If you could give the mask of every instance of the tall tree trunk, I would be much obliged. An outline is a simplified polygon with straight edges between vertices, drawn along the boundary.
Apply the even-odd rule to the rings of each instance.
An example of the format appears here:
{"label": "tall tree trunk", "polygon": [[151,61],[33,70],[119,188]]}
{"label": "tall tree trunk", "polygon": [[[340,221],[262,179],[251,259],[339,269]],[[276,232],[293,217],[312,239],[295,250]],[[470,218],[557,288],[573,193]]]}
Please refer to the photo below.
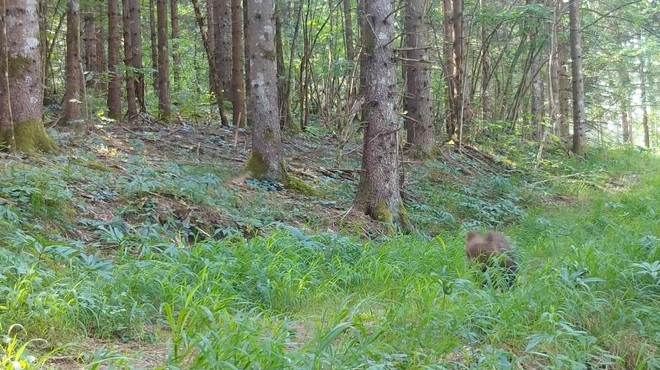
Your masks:
{"label": "tall tree trunk", "polygon": [[237,127],[245,127],[247,119],[245,112],[245,85],[244,62],[244,37],[242,0],[231,0],[231,14],[232,54],[231,95],[233,98],[233,124]]}
{"label": "tall tree trunk", "polygon": [[428,28],[426,15],[427,11],[426,6],[428,0],[412,0],[405,3],[405,59],[403,63],[403,71],[406,90],[404,96],[405,126],[407,137],[407,145],[414,156],[425,158],[431,156],[435,143],[435,131],[432,119],[432,109],[430,91],[430,65],[428,47]]}
{"label": "tall tree trunk", "polygon": [[[365,68],[367,64],[366,61],[366,57],[364,47],[361,47],[358,56],[359,60],[359,71],[358,94],[359,95],[358,100],[364,100],[366,87],[366,73]],[[357,0],[358,3],[357,16],[359,36],[360,41],[365,39],[363,34],[366,26],[365,5],[365,0]],[[360,114],[360,121],[363,126],[366,125],[366,104],[362,104]]]}
{"label": "tall tree trunk", "polygon": [[562,124],[561,120],[560,105],[560,97],[559,90],[560,88],[559,73],[561,66],[559,62],[559,55],[558,46],[559,48],[558,35],[559,23],[561,8],[561,3],[556,0],[547,0],[547,7],[553,7],[553,17],[550,31],[549,56],[548,64],[549,78],[548,86],[549,98],[548,96],[549,108],[550,126],[554,135],[558,135]]}
{"label": "tall tree trunk", "polygon": [[392,0],[366,0],[363,32],[365,85],[365,115],[367,126],[365,131],[360,179],[354,204],[356,209],[387,225],[393,232],[393,227],[400,226],[406,230],[412,229],[400,195],[398,161],[398,136],[399,128],[396,101],[396,65],[392,48],[392,40],[394,36],[394,16]]}
{"label": "tall tree trunk", "polygon": [[83,62],[85,71],[89,74],[86,79],[86,85],[91,87],[95,85],[95,81],[99,78],[96,74],[98,70],[97,64],[98,60],[97,53],[97,49],[96,34],[97,36],[94,14],[95,8],[84,11],[83,22],[83,32],[84,54]]}
{"label": "tall tree trunk", "polygon": [[198,0],[192,0],[193,8],[197,25],[199,29],[208,65],[209,92],[217,96],[217,87],[216,80],[217,74],[215,70],[215,66],[213,52],[213,31],[212,0],[207,0],[207,14],[206,18],[207,22],[207,28],[204,27],[204,18],[202,15]]}
{"label": "tall tree trunk", "polygon": [[181,90],[181,76],[180,72],[181,64],[181,57],[179,53],[179,25],[178,4],[178,0],[170,0],[171,28],[172,50],[174,88],[177,92]]}
{"label": "tall tree trunk", "polygon": [[627,70],[622,67],[618,67],[619,81],[619,91],[620,95],[619,97],[620,114],[622,130],[622,136],[621,138],[623,143],[632,143],[632,128],[630,124],[630,77]]}
{"label": "tall tree trunk", "polygon": [[130,24],[131,28],[130,33],[131,41],[130,45],[132,49],[132,62],[131,66],[133,71],[132,76],[133,76],[136,102],[140,111],[146,111],[145,101],[144,96],[145,92],[143,67],[142,60],[142,49],[141,16],[141,0],[130,0],[130,17],[132,18]]}
{"label": "tall tree trunk", "polygon": [[543,83],[542,74],[540,71],[541,66],[540,53],[534,53],[531,67],[532,79],[531,110],[531,119],[532,139],[538,141],[542,139],[543,135]]}
{"label": "tall tree trunk", "polygon": [[471,104],[466,75],[467,61],[467,43],[464,31],[464,0],[453,0],[453,14],[452,19],[454,40],[453,45],[454,81],[454,90],[453,94],[454,102],[454,114],[457,120],[456,125],[459,132],[459,140],[463,141],[463,137],[468,136],[470,131],[471,111]]}
{"label": "tall tree trunk", "polygon": [[[97,10],[96,23],[96,28],[97,32],[96,37],[96,54],[97,58],[95,71],[97,76],[100,76],[107,72],[107,55],[106,51],[107,43],[107,30],[106,32],[107,22],[106,18],[107,14],[103,3],[99,1],[95,6]],[[99,91],[107,91],[107,86],[106,79],[96,79],[94,86]]]}
{"label": "tall tree trunk", "polygon": [[453,44],[454,42],[454,30],[452,21],[453,11],[453,4],[452,0],[443,0],[443,55],[444,59],[443,64],[443,80],[445,81],[447,97],[447,109],[445,115],[445,122],[447,137],[452,139],[456,134],[457,127],[456,123],[457,119],[454,109],[454,93],[456,89],[454,76],[455,72]]}
{"label": "tall tree trunk", "polygon": [[[640,86],[640,96],[642,112],[642,125],[644,133],[644,144],[646,148],[650,148],[649,116],[648,111],[647,84],[647,73],[645,69],[647,64],[645,52],[644,52],[639,55],[639,64]],[[642,44],[642,37],[640,33],[639,38],[640,44]]]}
{"label": "tall tree trunk", "polygon": [[[490,60],[489,49],[488,32],[486,27],[483,23],[480,28],[481,36],[480,34],[481,42],[481,92],[482,114],[482,120],[488,121],[492,119],[490,96],[488,87],[490,82]],[[483,0],[479,0],[479,6],[484,13]]]}
{"label": "tall tree trunk", "polygon": [[0,141],[12,146],[8,149],[12,151],[28,151],[35,150],[54,151],[58,148],[48,136],[42,123],[43,109],[43,93],[41,55],[38,43],[39,37],[39,22],[36,1],[20,0],[4,2],[6,12],[0,19],[0,25],[5,33],[0,49],[5,49],[2,65],[5,67],[0,74],[5,81],[0,84],[0,100],[4,106],[9,105],[9,109],[3,109],[0,113]]}
{"label": "tall tree trunk", "polygon": [[344,30],[344,39],[346,55],[346,59],[350,61],[354,61],[355,55],[353,41],[352,17],[351,6],[351,0],[342,0],[343,2]]}
{"label": "tall tree trunk", "polygon": [[16,145],[11,104],[10,88],[8,74],[4,73],[8,70],[8,60],[9,56],[7,46],[7,32],[6,19],[7,11],[4,0],[0,2],[0,143],[12,152],[16,152]]}
{"label": "tall tree trunk", "polygon": [[565,42],[558,38],[557,42],[558,62],[558,72],[559,84],[558,88],[559,114],[558,121],[559,131],[559,135],[562,140],[568,142],[570,138],[569,120],[570,112],[571,81],[570,72],[570,68],[568,59],[569,47]]}
{"label": "tall tree trunk", "polygon": [[158,91],[158,57],[157,36],[157,32],[155,12],[155,0],[148,0],[149,2],[148,8],[149,16],[150,45],[150,56],[152,72],[152,87],[154,91]]}
{"label": "tall tree trunk", "polygon": [[[541,139],[543,134],[543,129],[542,125],[543,119],[543,82],[541,70],[541,49],[537,47],[531,47],[529,50],[529,57],[530,63],[529,76],[531,83],[530,126],[531,139],[537,141]],[[533,45],[538,43],[540,25],[532,18],[529,22],[525,22],[528,29],[529,38]],[[526,5],[538,4],[539,0],[526,0]],[[521,89],[522,95],[526,89]]]}
{"label": "tall tree trunk", "polygon": [[219,76],[220,87],[223,100],[231,100],[231,96],[230,92],[231,88],[232,52],[232,13],[231,0],[215,0],[213,12],[214,20],[214,34],[215,46],[214,50],[215,54],[216,70]]}
{"label": "tall tree trunk", "polygon": [[132,4],[132,0],[122,0],[122,15],[124,27],[123,29],[124,39],[124,58],[125,80],[126,89],[127,109],[128,121],[130,122],[136,119],[138,112],[137,107],[136,84],[135,76],[133,68],[134,63],[133,59],[134,57],[133,53],[134,49],[132,44],[133,40],[132,34],[134,18],[131,13],[133,9]]}
{"label": "tall tree trunk", "polygon": [[[302,10],[304,0],[297,0],[294,11],[296,15],[292,38],[290,40],[290,51],[288,68],[285,75],[282,76],[283,80],[281,83],[281,98],[280,103],[281,109],[279,110],[288,116],[285,117],[281,117],[280,121],[284,128],[293,131],[297,131],[300,129],[291,116],[291,104],[290,100],[294,62],[294,55],[297,48],[303,14]],[[281,35],[277,38],[281,40]],[[283,47],[278,48],[283,50]]]}
{"label": "tall tree trunk", "polygon": [[66,80],[63,115],[59,121],[59,123],[67,124],[80,119],[80,115],[82,102],[82,87],[83,83],[82,66],[82,61],[80,53],[80,4],[79,0],[68,0],[67,17],[66,48]]}
{"label": "tall tree trunk", "polygon": [[158,38],[158,84],[159,106],[159,118],[167,122],[170,119],[171,113],[169,83],[169,63],[167,22],[168,18],[167,4],[167,0],[157,0],[157,16]]}
{"label": "tall tree trunk", "polygon": [[108,116],[112,119],[117,120],[121,120],[121,105],[120,82],[119,68],[120,52],[120,44],[119,25],[121,20],[119,10],[119,0],[108,0],[108,71],[110,75],[107,100],[108,110]]}
{"label": "tall tree trunk", "polygon": [[[206,3],[207,7],[206,18],[207,29],[206,36],[207,43],[205,45],[209,60],[209,91],[216,99],[214,103],[217,104],[217,96],[219,96],[218,72],[216,71],[215,52],[215,24],[213,11],[215,0],[207,0]],[[203,28],[199,20],[202,19],[198,17],[198,23],[201,32]],[[194,5],[198,0],[192,0]],[[195,9],[197,13],[198,8],[196,5]],[[203,31],[201,35],[204,35]]]}
{"label": "tall tree trunk", "polygon": [[[245,82],[246,96],[249,96],[251,87],[250,82],[250,64],[251,57],[250,59],[248,47],[244,43],[244,60],[246,61],[244,64]],[[249,23],[248,13],[249,11],[249,0],[243,0],[243,18],[244,22],[243,24],[244,30],[244,35],[247,35],[247,29],[248,31]],[[251,121],[247,120],[248,127]],[[247,37],[245,39],[247,43],[247,41]]]}
{"label": "tall tree trunk", "polygon": [[310,72],[311,66],[311,37],[310,26],[311,0],[307,0],[307,6],[305,7],[302,25],[302,38],[303,40],[302,55],[301,61],[299,67],[300,76],[299,81],[299,97],[298,95],[300,118],[300,127],[302,131],[305,131],[309,123],[309,112],[310,108],[309,99],[309,86],[311,82],[311,76]]}
{"label": "tall tree trunk", "polygon": [[292,118],[290,110],[290,102],[288,94],[290,84],[287,78],[286,67],[284,60],[284,49],[282,37],[282,24],[280,7],[276,4],[275,16],[276,26],[276,42],[277,64],[278,92],[278,100],[280,104],[279,112],[280,116],[280,125],[281,129],[292,129]]}
{"label": "tall tree trunk", "polygon": [[221,124],[228,127],[228,121],[226,117],[226,112],[224,102],[230,98],[229,92],[231,84],[231,71],[232,67],[231,58],[232,49],[231,44],[232,33],[231,22],[231,5],[230,0],[214,0],[213,5],[213,28],[214,34],[213,38],[215,43],[213,48],[214,52],[214,56],[217,90],[216,96],[221,118]]}
{"label": "tall tree trunk", "polygon": [[586,152],[586,118],[584,92],[584,85],[582,65],[582,51],[580,29],[581,20],[580,9],[580,0],[569,0],[570,39],[571,39],[572,77],[573,113],[573,152],[579,155],[584,155]]}
{"label": "tall tree trunk", "polygon": [[[48,88],[47,84],[48,76],[48,60],[50,52],[49,33],[49,28],[48,30],[49,23],[47,19],[49,0],[38,0],[37,11],[39,15],[39,30],[40,28],[39,39],[40,49],[42,64],[42,84],[44,85],[45,93],[47,95]],[[6,0],[4,0],[5,4]]]}
{"label": "tall tree trunk", "polygon": [[250,85],[248,103],[249,121],[252,128],[252,151],[245,169],[250,175],[256,178],[272,180],[287,183],[287,178],[283,162],[281,134],[279,119],[279,105],[277,99],[277,83],[275,50],[275,41],[274,0],[264,0],[250,3],[247,15],[248,22],[246,44],[250,66],[249,75]]}

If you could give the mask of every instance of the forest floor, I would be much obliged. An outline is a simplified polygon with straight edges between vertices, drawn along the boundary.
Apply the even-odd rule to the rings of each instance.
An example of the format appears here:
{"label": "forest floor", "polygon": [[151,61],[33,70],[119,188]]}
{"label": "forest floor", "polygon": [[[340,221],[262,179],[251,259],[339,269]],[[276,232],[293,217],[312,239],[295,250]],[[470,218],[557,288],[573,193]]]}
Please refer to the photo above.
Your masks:
{"label": "forest floor", "polygon": [[[424,163],[406,158],[402,193],[416,230],[413,236],[387,235],[386,228],[351,208],[359,175],[361,142],[343,141],[333,132],[285,137],[285,160],[289,172],[315,188],[316,196],[286,190],[279,184],[238,177],[249,155],[249,133],[215,126],[143,122],[140,126],[112,125],[50,131],[62,150],[57,155],[1,155],[4,168],[0,190],[0,275],[6,299],[0,298],[0,328],[10,343],[30,343],[26,351],[38,357],[45,368],[224,368],[228,366],[266,368],[337,368],[372,365],[385,368],[458,367],[578,368],[595,364],[617,368],[650,368],[660,361],[658,319],[648,316],[659,311],[650,305],[658,296],[660,283],[653,262],[660,259],[660,230],[653,220],[660,198],[649,189],[660,186],[658,157],[637,149],[596,149],[590,161],[569,156],[560,144],[542,148],[507,137],[491,138],[499,144],[458,148],[452,144],[441,147],[436,158]],[[463,237],[468,229],[504,231],[526,251],[518,289],[504,299],[501,291],[482,288],[463,258]],[[0,346],[0,361],[26,358],[26,354]],[[628,301],[601,303],[620,289]],[[593,319],[590,304],[597,301],[603,316]],[[636,223],[628,228],[616,223],[633,214]],[[632,301],[640,311],[617,312]],[[642,281],[646,286],[623,289],[625,284]],[[545,302],[544,288],[556,296]],[[604,324],[616,316],[621,326]],[[657,279],[649,283],[644,272]],[[597,248],[604,242],[611,250]]]}

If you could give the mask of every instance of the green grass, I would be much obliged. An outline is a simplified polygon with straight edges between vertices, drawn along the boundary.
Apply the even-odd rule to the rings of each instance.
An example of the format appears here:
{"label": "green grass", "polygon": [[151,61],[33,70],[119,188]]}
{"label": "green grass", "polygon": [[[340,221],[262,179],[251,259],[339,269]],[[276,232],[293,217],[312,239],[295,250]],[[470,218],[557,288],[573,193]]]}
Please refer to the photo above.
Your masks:
{"label": "green grass", "polygon": [[[62,157],[58,166],[33,166],[16,159],[2,176],[0,217],[0,331],[6,334],[0,348],[0,367],[23,359],[22,368],[34,367],[54,356],[70,356],[91,369],[107,362],[119,368],[133,368],[139,354],[119,351],[102,343],[160,343],[165,360],[161,368],[343,369],[348,368],[416,369],[498,369],[521,368],[578,369],[608,364],[617,369],[652,369],[660,367],[660,177],[658,157],[632,148],[594,149],[586,160],[550,152],[537,171],[532,148],[512,153],[507,160],[516,166],[512,174],[463,176],[450,166],[437,161],[422,165],[410,175],[417,180],[407,189],[418,198],[407,205],[419,231],[412,235],[366,239],[347,230],[342,234],[321,230],[327,221],[304,220],[305,228],[288,225],[307,212],[302,203],[275,204],[267,191],[256,189],[262,196],[244,196],[221,184],[230,177],[219,167],[214,172],[173,164],[150,168],[136,157],[124,163],[130,176]],[[523,259],[515,288],[505,291],[480,286],[480,274],[468,265],[464,256],[464,236],[467,229],[497,228],[513,239]],[[225,230],[223,238],[206,238],[182,218],[159,219],[163,199],[219,209],[234,223],[214,225]],[[113,218],[94,219],[99,211],[76,194],[91,196],[113,211]],[[329,180],[321,186],[330,200],[347,201],[336,197],[347,185]],[[86,337],[100,342],[94,350],[81,345]],[[248,239],[240,234],[248,225],[259,230]]]}

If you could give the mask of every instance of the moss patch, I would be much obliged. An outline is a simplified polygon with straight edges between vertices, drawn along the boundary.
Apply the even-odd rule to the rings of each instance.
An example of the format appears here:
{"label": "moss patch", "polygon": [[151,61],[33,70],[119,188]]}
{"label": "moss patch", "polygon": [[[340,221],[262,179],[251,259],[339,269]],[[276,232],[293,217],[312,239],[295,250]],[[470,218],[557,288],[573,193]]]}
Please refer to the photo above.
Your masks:
{"label": "moss patch", "polygon": [[287,189],[292,190],[305,195],[312,196],[318,196],[319,192],[313,187],[302,180],[294,176],[286,175],[287,183],[286,185]]}
{"label": "moss patch", "polygon": [[244,168],[245,171],[255,178],[260,179],[264,178],[268,171],[268,163],[258,152],[252,151],[250,156]]}
{"label": "moss patch", "polygon": [[414,228],[411,222],[407,211],[402,202],[400,202],[396,217],[394,213],[390,210],[385,201],[379,201],[376,205],[373,213],[373,217],[375,220],[383,223],[387,229],[388,233],[392,234],[396,234],[396,227],[399,227],[401,231],[408,233],[412,232]]}
{"label": "moss patch", "polygon": [[270,169],[270,163],[260,154],[254,151],[253,150],[244,168],[244,172],[248,173],[252,177],[256,179],[262,180],[266,179],[280,182],[287,186],[288,186],[289,177],[287,175],[283,160],[282,162],[281,159],[278,165],[280,169],[279,171],[280,175],[278,177],[272,176],[274,175]]}
{"label": "moss patch", "polygon": [[393,215],[391,211],[387,205],[385,201],[381,200],[376,203],[373,212],[373,218],[377,221],[382,222],[385,226],[387,230],[387,233],[392,235],[395,234],[395,230],[393,220]]}
{"label": "moss patch", "polygon": [[413,231],[414,227],[411,221],[407,210],[404,205],[403,201],[400,201],[399,206],[399,223],[401,227],[404,232],[409,233]]}
{"label": "moss patch", "polygon": [[58,152],[58,148],[55,142],[50,138],[46,132],[42,122],[35,120],[29,120],[27,121],[15,123],[14,134],[16,145],[16,150],[24,152],[29,152],[34,150],[38,150],[50,153]]}

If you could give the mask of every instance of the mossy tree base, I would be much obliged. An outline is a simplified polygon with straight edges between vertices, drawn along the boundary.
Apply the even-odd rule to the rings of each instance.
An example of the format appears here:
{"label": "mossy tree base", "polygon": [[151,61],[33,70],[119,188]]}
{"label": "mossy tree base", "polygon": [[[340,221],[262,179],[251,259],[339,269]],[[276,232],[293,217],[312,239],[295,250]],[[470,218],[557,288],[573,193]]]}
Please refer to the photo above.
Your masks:
{"label": "mossy tree base", "polygon": [[238,178],[250,177],[261,180],[270,180],[279,182],[283,184],[285,188],[305,195],[314,196],[318,195],[318,191],[302,180],[294,176],[287,173],[283,161],[279,161],[276,163],[272,163],[266,160],[259,154],[253,151],[245,166],[243,175]]}
{"label": "mossy tree base", "polygon": [[429,160],[435,157],[439,153],[438,147],[434,145],[430,147],[423,147],[416,145],[409,144],[405,149],[405,152],[408,157],[418,160],[424,161]]}
{"label": "mossy tree base", "polygon": [[355,202],[355,208],[370,216],[375,220],[384,224],[389,234],[396,234],[397,228],[405,233],[409,233],[413,231],[414,227],[410,220],[408,213],[402,202],[399,202],[395,210],[390,209],[386,201],[382,200],[376,202],[376,204],[372,206],[364,202]]}
{"label": "mossy tree base", "polygon": [[[15,150],[22,152],[28,152],[37,150],[50,153],[57,152],[58,148],[56,144],[48,135],[44,127],[42,122],[34,120],[14,123],[14,128]],[[3,135],[3,139],[6,139],[8,132],[4,132]],[[4,142],[9,142],[8,139]]]}
{"label": "mossy tree base", "polygon": [[243,170],[248,173],[252,177],[256,179],[262,180],[266,179],[274,181],[280,182],[286,185],[288,179],[283,161],[280,160],[276,161],[269,161],[260,154],[253,150]]}

